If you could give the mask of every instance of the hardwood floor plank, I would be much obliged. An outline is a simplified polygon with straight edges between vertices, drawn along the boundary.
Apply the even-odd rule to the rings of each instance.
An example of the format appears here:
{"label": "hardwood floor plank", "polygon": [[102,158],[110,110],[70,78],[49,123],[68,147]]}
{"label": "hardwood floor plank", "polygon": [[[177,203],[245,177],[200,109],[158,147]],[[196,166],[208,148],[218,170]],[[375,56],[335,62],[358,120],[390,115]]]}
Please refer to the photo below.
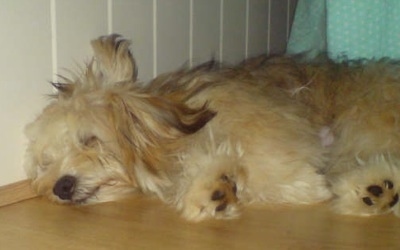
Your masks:
{"label": "hardwood floor plank", "polygon": [[3,206],[18,202],[38,196],[32,191],[31,186],[31,181],[29,180],[24,180],[18,182],[3,186],[0,187],[0,207]]}
{"label": "hardwood floor plank", "polygon": [[400,249],[400,242],[397,237],[400,233],[400,219],[390,215],[368,218],[361,218],[335,215],[330,212],[326,205],[293,208],[283,207],[246,208],[243,214],[239,219],[224,221],[219,220],[196,223],[186,222],[171,208],[155,200],[138,197],[124,201],[90,206],[77,207],[56,205],[40,198],[33,199],[0,208],[0,245],[6,249],[166,249],[227,249],[231,250],[240,249]]}

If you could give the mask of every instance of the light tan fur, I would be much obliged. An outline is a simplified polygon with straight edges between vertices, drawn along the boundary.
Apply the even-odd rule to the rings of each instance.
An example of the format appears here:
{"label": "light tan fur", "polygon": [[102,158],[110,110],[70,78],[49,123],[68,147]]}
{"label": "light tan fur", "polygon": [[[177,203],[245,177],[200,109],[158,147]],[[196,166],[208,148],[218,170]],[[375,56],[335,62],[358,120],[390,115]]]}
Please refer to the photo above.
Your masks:
{"label": "light tan fur", "polygon": [[330,199],[332,195],[322,172],[326,167],[326,149],[321,146],[319,135],[320,124],[313,125],[309,105],[301,99],[293,98],[295,94],[277,83],[286,83],[284,68],[277,70],[263,61],[254,60],[232,68],[224,67],[215,62],[210,62],[191,69],[164,74],[144,85],[137,81],[135,63],[128,49],[129,42],[116,35],[111,35],[94,40],[92,44],[95,53],[94,60],[80,77],[75,79],[64,79],[66,83],[53,83],[59,92],[54,99],[25,130],[29,141],[26,157],[26,168],[36,191],[56,202],[75,204],[88,204],[114,200],[131,193],[153,194],[177,208],[185,218],[194,221],[210,218],[231,218],[238,215],[241,206],[252,203],[312,204]]}

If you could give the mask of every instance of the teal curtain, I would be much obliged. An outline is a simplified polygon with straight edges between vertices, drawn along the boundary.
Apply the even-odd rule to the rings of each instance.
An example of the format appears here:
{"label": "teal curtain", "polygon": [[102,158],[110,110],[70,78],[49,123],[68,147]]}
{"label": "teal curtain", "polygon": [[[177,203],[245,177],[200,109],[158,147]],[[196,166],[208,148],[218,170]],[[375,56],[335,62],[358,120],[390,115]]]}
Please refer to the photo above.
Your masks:
{"label": "teal curtain", "polygon": [[307,53],[311,57],[321,53],[327,53],[329,57],[335,60],[352,59],[367,59],[387,57],[392,58],[400,58],[400,0],[299,0],[296,9],[295,16],[287,48],[287,54]]}

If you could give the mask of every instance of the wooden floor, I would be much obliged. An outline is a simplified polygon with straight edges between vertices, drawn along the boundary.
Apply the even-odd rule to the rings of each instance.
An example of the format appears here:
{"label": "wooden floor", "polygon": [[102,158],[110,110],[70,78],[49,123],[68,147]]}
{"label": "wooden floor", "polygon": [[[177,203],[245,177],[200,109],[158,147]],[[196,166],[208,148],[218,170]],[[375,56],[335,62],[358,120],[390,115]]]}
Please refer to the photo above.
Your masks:
{"label": "wooden floor", "polygon": [[156,201],[143,198],[135,198],[124,201],[84,207],[75,207],[56,205],[39,198],[0,208],[0,249],[12,250],[17,249],[75,249],[153,249],[187,249],[191,250],[228,249],[387,249],[400,249],[400,219],[390,215],[368,218],[361,218],[333,215],[325,205],[293,208],[247,208],[239,219],[224,221],[210,221],[199,223],[190,223],[183,220],[176,214],[174,210]]}

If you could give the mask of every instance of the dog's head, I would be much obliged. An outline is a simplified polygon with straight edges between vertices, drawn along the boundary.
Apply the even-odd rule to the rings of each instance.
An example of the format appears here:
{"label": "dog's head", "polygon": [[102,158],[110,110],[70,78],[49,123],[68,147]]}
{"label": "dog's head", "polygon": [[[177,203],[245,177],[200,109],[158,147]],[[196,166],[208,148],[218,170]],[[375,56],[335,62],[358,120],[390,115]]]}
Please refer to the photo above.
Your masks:
{"label": "dog's head", "polygon": [[136,79],[136,66],[129,50],[129,42],[116,35],[112,35],[95,40],[91,43],[95,53],[94,61],[88,65],[84,73],[72,80],[63,77],[66,83],[52,83],[58,92],[51,103],[46,107],[36,120],[27,126],[26,132],[29,142],[26,157],[26,169],[35,189],[38,193],[58,202],[79,204],[100,202],[114,200],[135,190],[157,192],[160,186],[168,184],[163,167],[167,165],[165,153],[168,146],[185,135],[194,133],[203,127],[215,114],[204,105],[195,109],[189,108],[178,94],[164,96],[159,93],[155,94],[135,83]]}

